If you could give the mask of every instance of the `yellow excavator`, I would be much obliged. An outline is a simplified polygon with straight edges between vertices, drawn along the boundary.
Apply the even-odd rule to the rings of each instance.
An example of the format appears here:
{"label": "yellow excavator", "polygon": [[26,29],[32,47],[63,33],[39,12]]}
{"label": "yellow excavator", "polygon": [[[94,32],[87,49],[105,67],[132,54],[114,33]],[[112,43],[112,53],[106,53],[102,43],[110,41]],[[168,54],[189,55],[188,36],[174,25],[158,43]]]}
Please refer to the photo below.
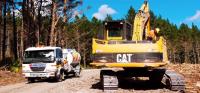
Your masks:
{"label": "yellow excavator", "polygon": [[[169,70],[163,67],[169,63],[167,55],[167,51],[166,42],[163,37],[158,35],[160,29],[156,28],[151,31],[150,24],[150,19],[149,6],[147,1],[145,1],[136,15],[134,20],[134,24],[132,25],[125,20],[105,21],[103,23],[104,27],[103,34],[103,38],[99,39],[97,38],[93,38],[92,44],[93,62],[89,64],[98,67],[102,67],[100,74],[100,78],[103,90],[110,90],[117,89],[119,84],[119,78],[136,77],[149,77],[149,80],[154,84],[158,83],[163,84],[168,88],[172,90],[185,91],[185,82],[184,77],[180,74],[172,70]],[[124,68],[121,70],[115,70],[115,68]]]}

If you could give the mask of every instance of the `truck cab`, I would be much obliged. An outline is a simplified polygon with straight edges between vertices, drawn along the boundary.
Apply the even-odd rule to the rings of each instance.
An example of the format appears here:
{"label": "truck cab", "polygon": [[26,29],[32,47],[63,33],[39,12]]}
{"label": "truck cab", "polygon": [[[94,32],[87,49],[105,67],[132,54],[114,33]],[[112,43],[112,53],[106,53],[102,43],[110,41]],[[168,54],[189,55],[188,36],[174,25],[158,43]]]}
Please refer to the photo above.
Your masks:
{"label": "truck cab", "polygon": [[30,83],[35,81],[35,79],[42,78],[54,78],[59,81],[61,81],[62,80],[64,76],[62,72],[62,67],[61,65],[63,56],[62,51],[63,50],[59,47],[30,47],[25,50],[25,52],[24,59],[22,65],[22,70],[24,77],[26,77]]}

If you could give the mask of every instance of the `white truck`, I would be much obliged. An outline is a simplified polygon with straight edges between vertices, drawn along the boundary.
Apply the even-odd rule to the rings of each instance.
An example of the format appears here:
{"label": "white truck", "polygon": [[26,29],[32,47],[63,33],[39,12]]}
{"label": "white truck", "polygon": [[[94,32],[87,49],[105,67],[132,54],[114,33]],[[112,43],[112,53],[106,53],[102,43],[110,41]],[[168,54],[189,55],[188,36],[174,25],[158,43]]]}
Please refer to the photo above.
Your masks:
{"label": "white truck", "polygon": [[[80,59],[77,61],[74,60],[74,55],[71,53],[75,53],[70,51],[65,51],[65,49],[61,49],[60,47],[30,47],[25,50],[24,60],[22,66],[22,72],[24,76],[24,77],[28,79],[28,82],[35,82],[36,79],[48,78],[52,78],[59,82],[60,81],[64,80],[65,75],[66,75],[69,73],[74,73],[75,76],[79,76],[80,74]],[[76,52],[79,56],[80,57],[80,53]],[[70,56],[70,52],[71,54],[71,59]],[[75,64],[75,65],[73,64],[74,62]],[[67,54],[68,56],[65,55]],[[69,55],[69,59],[68,57]]]}

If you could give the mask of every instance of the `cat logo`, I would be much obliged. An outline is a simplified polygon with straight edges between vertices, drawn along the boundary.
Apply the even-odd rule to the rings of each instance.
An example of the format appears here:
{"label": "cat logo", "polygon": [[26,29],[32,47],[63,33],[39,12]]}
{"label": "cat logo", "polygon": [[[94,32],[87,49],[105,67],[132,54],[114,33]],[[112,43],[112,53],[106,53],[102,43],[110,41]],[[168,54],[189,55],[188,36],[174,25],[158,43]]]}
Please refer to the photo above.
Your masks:
{"label": "cat logo", "polygon": [[116,58],[117,56],[117,62],[122,63],[127,63],[131,62],[131,58],[133,54],[117,54]]}

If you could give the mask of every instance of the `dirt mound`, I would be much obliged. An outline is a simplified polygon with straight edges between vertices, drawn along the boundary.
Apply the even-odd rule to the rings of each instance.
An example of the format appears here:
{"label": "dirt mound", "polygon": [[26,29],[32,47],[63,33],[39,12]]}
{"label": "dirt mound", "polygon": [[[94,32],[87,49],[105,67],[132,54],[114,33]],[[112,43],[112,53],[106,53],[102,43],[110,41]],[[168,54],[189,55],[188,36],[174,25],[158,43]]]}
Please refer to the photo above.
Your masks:
{"label": "dirt mound", "polygon": [[186,92],[193,93],[200,93],[200,87],[198,87],[198,82],[200,82],[200,64],[171,64],[168,66],[166,66],[170,69],[172,69],[180,73],[185,77],[186,83]]}
{"label": "dirt mound", "polygon": [[8,71],[1,71],[0,69],[0,86],[5,85],[16,83],[22,82],[25,81],[25,78],[23,78],[21,73],[16,73]]}

